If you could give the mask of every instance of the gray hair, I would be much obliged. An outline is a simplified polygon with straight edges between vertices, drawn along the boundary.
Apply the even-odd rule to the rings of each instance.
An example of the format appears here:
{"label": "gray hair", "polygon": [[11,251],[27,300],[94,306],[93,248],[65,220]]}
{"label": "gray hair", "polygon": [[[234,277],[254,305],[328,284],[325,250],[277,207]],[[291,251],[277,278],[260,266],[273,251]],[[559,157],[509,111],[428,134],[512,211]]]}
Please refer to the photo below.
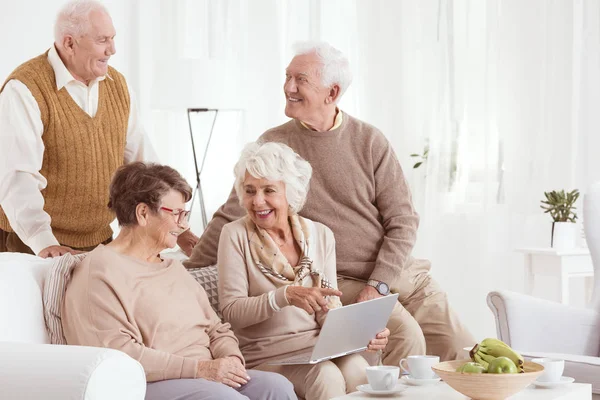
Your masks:
{"label": "gray hair", "polygon": [[242,151],[240,158],[234,168],[235,182],[234,186],[241,205],[242,204],[244,191],[243,185],[246,172],[258,179],[266,179],[272,181],[280,181],[284,183],[287,200],[292,212],[297,214],[302,208],[307,198],[312,171],[311,165],[285,144],[274,142],[259,143],[253,142],[246,145]]}
{"label": "gray hair", "polygon": [[353,78],[348,59],[343,53],[326,42],[314,41],[310,42],[299,42],[294,44],[294,55],[301,55],[315,53],[319,58],[322,64],[320,72],[321,80],[323,86],[330,87],[337,83],[340,88],[340,92],[336,102],[340,99],[352,82]]}
{"label": "gray hair", "polygon": [[61,9],[57,15],[54,29],[55,43],[61,45],[63,38],[67,35],[71,35],[76,37],[84,35],[90,27],[90,22],[89,15],[94,11],[101,11],[109,14],[105,6],[97,0],[72,0]]}

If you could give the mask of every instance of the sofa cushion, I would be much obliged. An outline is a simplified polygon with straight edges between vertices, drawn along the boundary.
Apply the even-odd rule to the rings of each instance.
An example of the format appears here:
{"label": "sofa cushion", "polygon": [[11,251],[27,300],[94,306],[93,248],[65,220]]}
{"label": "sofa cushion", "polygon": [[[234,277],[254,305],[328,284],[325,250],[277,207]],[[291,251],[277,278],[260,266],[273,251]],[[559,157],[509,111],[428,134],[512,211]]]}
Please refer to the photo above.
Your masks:
{"label": "sofa cushion", "polygon": [[61,316],[67,285],[71,278],[73,268],[82,260],[86,257],[87,253],[74,255],[68,253],[60,257],[54,258],[51,266],[48,270],[46,277],[43,294],[44,314],[50,340],[51,344],[67,344],[63,332]]}
{"label": "sofa cushion", "polygon": [[189,272],[204,289],[208,297],[210,303],[212,307],[220,318],[222,319],[222,316],[219,310],[218,291],[218,272],[216,266],[211,266],[207,267],[188,269]]}
{"label": "sofa cushion", "polygon": [[557,353],[533,352],[522,352],[523,357],[529,360],[533,358],[555,358],[565,360],[565,366],[563,376],[573,377],[576,383],[588,383],[592,385],[592,392],[600,395],[600,358],[596,357]]}
{"label": "sofa cushion", "polygon": [[52,263],[52,259],[43,259],[32,255],[17,253],[0,253],[0,341],[36,343],[49,343],[44,320],[42,293],[46,272]]}

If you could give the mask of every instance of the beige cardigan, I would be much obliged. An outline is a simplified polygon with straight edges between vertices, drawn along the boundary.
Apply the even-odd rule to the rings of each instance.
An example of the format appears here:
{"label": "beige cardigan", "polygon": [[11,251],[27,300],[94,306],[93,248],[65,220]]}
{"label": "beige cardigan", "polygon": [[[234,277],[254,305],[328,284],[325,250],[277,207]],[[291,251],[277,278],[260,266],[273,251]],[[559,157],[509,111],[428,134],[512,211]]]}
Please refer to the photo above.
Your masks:
{"label": "beige cardigan", "polygon": [[[244,218],[225,225],[221,233],[218,252],[219,292],[220,309],[225,320],[230,323],[240,342],[240,347],[247,364],[251,368],[266,362],[302,352],[314,346],[320,331],[320,322],[324,320],[325,314],[310,315],[302,309],[289,305],[284,294],[285,286],[277,287],[274,282],[262,273],[251,258]],[[335,242],[332,231],[324,225],[310,220],[306,220],[311,229],[308,241],[310,249],[309,255],[316,267],[323,271],[332,284],[337,287],[336,270]],[[275,295],[275,302],[282,311],[275,311],[269,303],[268,294],[273,290]]]}
{"label": "beige cardigan", "polygon": [[236,356],[243,360],[237,341],[228,324],[222,323],[210,305],[204,289],[196,282],[179,261],[169,259],[159,263],[148,263],[118,253],[108,247],[100,245],[87,256],[75,269],[67,290],[63,307],[62,322],[67,344],[113,348],[124,352],[142,364],[149,382],[169,379],[196,378],[198,362],[231,356]]}

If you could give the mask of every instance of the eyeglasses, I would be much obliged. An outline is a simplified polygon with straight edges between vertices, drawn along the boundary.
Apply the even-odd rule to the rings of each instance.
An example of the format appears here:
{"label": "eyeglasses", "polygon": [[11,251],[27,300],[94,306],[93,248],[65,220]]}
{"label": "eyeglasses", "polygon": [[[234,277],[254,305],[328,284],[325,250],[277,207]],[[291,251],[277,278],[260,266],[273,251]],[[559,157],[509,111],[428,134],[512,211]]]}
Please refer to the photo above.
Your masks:
{"label": "eyeglasses", "polygon": [[160,207],[159,209],[167,212],[171,214],[176,217],[176,220],[177,224],[187,226],[187,225],[189,221],[189,217],[190,211],[179,209],[173,209],[165,207]]}

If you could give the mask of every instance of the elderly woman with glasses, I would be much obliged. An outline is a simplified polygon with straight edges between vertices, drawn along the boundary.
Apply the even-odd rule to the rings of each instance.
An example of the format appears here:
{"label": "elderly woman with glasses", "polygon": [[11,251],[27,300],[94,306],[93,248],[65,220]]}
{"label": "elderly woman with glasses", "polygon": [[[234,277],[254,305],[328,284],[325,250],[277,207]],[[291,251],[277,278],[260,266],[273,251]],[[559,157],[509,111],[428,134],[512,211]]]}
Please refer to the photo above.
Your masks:
{"label": "elderly woman with glasses", "polygon": [[[237,336],[248,367],[282,374],[292,382],[298,395],[310,400],[329,399],[354,391],[357,385],[365,383],[367,362],[360,354],[354,354],[312,365],[269,365],[270,362],[305,352],[314,346],[328,309],[341,306],[337,289],[335,243],[332,231],[328,227],[297,215],[306,199],[312,172],[311,165],[285,144],[271,142],[262,144],[252,143],[246,146],[235,168],[235,189],[241,204],[248,211],[246,216],[225,226],[222,231],[218,248],[219,298],[221,311]],[[368,346],[370,350],[383,350],[390,332],[386,330],[377,335]]]}
{"label": "elderly woman with glasses", "polygon": [[111,184],[109,206],[115,213],[121,229],[117,238],[107,245],[101,245],[87,255],[75,269],[65,297],[62,321],[67,344],[113,348],[124,352],[140,362],[144,369],[148,380],[146,399],[167,399],[190,400],[213,399],[296,399],[292,385],[281,375],[259,371],[247,371],[236,339],[228,324],[222,323],[210,305],[205,291],[190,275],[179,261],[161,258],[160,251],[176,246],[178,235],[187,229],[188,212],[184,205],[191,199],[191,189],[182,176],[170,167],[138,162],[123,166],[116,171]]}

